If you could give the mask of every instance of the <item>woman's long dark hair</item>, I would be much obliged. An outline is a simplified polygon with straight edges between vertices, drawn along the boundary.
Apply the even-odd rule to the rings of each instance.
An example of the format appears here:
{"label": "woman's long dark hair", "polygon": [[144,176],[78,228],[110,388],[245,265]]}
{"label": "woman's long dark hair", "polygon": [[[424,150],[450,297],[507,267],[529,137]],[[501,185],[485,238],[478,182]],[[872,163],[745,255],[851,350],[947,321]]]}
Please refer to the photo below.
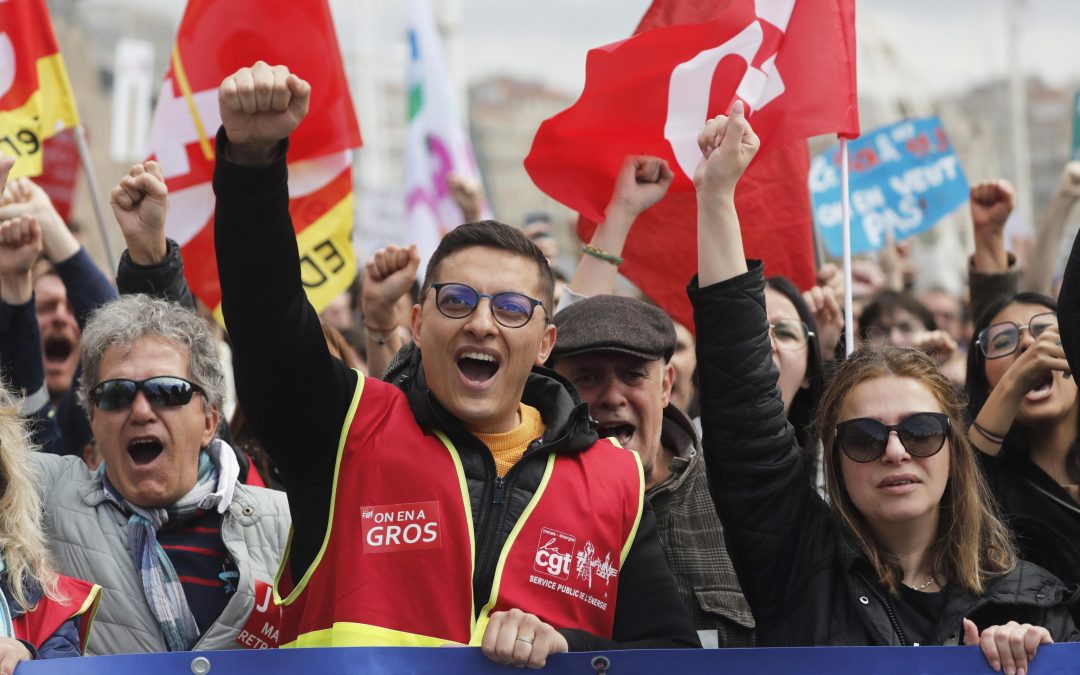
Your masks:
{"label": "woman's long dark hair", "polygon": [[823,376],[823,368],[817,334],[818,329],[814,318],[797,287],[788,279],[782,276],[774,276],[766,280],[767,287],[785,296],[794,306],[800,319],[815,336],[809,340],[807,347],[807,360],[806,377],[809,383],[808,388],[799,390],[793,400],[787,416],[794,427],[797,440],[804,449],[808,448],[813,424],[824,387]]}
{"label": "woman's long dark hair", "polygon": [[[990,388],[985,369],[985,359],[976,343],[980,332],[990,325],[996,315],[1009,306],[1016,303],[1038,305],[1045,307],[1050,311],[1057,312],[1057,303],[1053,298],[1039,293],[1024,292],[1011,296],[1001,297],[988,304],[977,320],[967,357],[966,388],[968,396],[968,410],[969,422],[975,420],[990,394]],[[1007,432],[1001,452],[1003,457],[1012,454],[1029,452],[1029,446],[1021,424],[1014,423]],[[1080,482],[1080,443],[1074,443],[1066,459],[1066,470],[1072,481]],[[1080,440],[1080,428],[1078,428],[1078,440]]]}

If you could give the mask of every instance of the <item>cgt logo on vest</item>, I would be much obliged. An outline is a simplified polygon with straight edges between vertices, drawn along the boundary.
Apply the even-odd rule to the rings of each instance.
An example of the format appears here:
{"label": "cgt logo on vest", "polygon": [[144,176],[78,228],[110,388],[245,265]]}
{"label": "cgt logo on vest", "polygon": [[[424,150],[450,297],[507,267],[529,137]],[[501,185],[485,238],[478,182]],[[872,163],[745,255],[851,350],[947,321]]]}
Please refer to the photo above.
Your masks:
{"label": "cgt logo on vest", "polygon": [[387,553],[403,551],[413,551],[442,548],[439,536],[439,501],[422,502],[390,505],[361,506],[361,515],[363,546],[363,553]]}
{"label": "cgt logo on vest", "polygon": [[534,569],[547,575],[564,580],[568,579],[572,563],[576,542],[576,537],[546,527],[542,529],[534,561]]}

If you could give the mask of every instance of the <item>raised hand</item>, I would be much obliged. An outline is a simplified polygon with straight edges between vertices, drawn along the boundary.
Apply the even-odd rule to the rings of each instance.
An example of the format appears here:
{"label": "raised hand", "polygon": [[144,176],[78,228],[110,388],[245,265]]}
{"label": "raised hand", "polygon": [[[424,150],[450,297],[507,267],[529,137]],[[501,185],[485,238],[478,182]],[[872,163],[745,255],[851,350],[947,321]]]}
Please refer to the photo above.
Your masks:
{"label": "raised hand", "polygon": [[976,234],[999,235],[1003,232],[1005,223],[1015,206],[1015,192],[1010,182],[1005,180],[979,182],[970,188],[971,209]]}
{"label": "raised hand", "polygon": [[819,348],[823,362],[833,359],[836,347],[842,334],[844,322],[844,317],[842,309],[832,286],[815,286],[803,292],[803,298],[814,317],[817,328],[817,335]]}
{"label": "raised hand", "polygon": [[29,301],[32,296],[32,287],[31,271],[42,251],[42,241],[41,230],[35,218],[31,216],[20,216],[0,223],[0,299],[10,304],[21,304]]}
{"label": "raised hand", "polygon": [[975,241],[974,264],[976,270],[984,272],[1002,272],[1008,269],[1008,259],[1004,237],[1005,224],[1015,205],[1015,195],[1013,187],[1007,180],[979,182],[970,189],[970,199]]}
{"label": "raised hand", "polygon": [[705,190],[713,192],[733,193],[736,184],[760,147],[760,141],[746,120],[742,101],[736,100],[732,107],[730,116],[721,115],[708,121],[698,137],[699,146],[702,152],[702,158],[694,172],[694,185],[700,191]]}
{"label": "raised hand", "polygon": [[2,197],[4,193],[8,176],[15,163],[15,159],[13,158],[0,155],[0,197]]}
{"label": "raised hand", "polygon": [[420,260],[417,247],[414,243],[408,247],[388,246],[378,250],[365,262],[362,296],[362,311],[365,325],[369,331],[384,333],[392,331],[397,327],[396,304],[409,290],[416,278]]}
{"label": "raised hand", "polygon": [[310,85],[283,66],[271,66],[259,60],[253,66],[242,68],[224,79],[219,89],[219,105],[223,127],[231,144],[229,158],[241,164],[259,164],[268,162],[277,144],[291,134],[308,113],[311,90]]}
{"label": "raised hand", "polygon": [[480,219],[483,203],[483,191],[481,183],[475,179],[467,178],[455,173],[448,175],[448,183],[452,197],[457,205],[462,211],[464,222],[474,222]]}
{"label": "raised hand", "polygon": [[167,190],[160,165],[156,162],[150,161],[143,164],[134,164],[130,170],[111,191],[110,202],[115,217],[123,233],[131,259],[135,264],[148,265],[160,263],[167,254],[165,227],[167,211]]}
{"label": "raised hand", "polygon": [[66,260],[80,250],[80,245],[54,206],[47,193],[30,179],[24,177],[13,181],[9,184],[0,209],[0,222],[24,216],[34,217],[41,229],[42,239],[45,256],[55,264]]}
{"label": "raised hand", "polygon": [[607,208],[607,217],[611,219],[613,209],[619,209],[632,220],[664,197],[673,180],[674,176],[666,161],[655,157],[642,155],[632,155],[625,158],[617,178],[611,199]]}

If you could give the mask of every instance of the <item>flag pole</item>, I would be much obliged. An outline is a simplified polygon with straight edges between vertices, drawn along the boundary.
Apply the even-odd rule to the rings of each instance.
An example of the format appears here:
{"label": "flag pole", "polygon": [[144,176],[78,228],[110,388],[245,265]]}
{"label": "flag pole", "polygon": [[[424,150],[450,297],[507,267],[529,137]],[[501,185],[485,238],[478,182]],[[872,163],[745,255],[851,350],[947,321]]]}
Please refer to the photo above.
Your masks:
{"label": "flag pole", "polygon": [[844,295],[845,337],[845,356],[849,356],[854,349],[854,330],[853,307],[851,245],[849,195],[849,177],[848,146],[846,138],[840,138],[841,168],[842,243],[843,249]]}
{"label": "flag pole", "polygon": [[118,265],[104,216],[104,210],[101,201],[100,190],[93,167],[91,163],[88,145],[86,141],[84,128],[80,123],[74,130],[81,162],[87,181],[92,205],[105,250],[106,259],[110,267],[110,274],[115,275]]}

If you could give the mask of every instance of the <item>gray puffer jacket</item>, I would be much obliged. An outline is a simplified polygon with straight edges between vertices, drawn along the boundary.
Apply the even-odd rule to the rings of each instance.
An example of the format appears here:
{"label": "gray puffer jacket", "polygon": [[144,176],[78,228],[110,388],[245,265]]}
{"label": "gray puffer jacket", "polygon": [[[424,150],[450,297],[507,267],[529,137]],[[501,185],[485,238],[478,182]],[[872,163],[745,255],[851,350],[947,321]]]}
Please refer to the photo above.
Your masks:
{"label": "gray puffer jacket", "polygon": [[[41,491],[49,543],[61,573],[97,583],[102,587],[102,598],[88,641],[87,655],[168,652],[166,642],[145,598],[140,578],[128,550],[127,519],[117,506],[106,499],[100,478],[80,458],[36,453],[34,459],[41,475]],[[285,493],[237,484],[232,502],[222,519],[221,534],[228,552],[239,570],[238,589],[218,618],[195,645],[194,650],[217,650],[242,648],[236,639],[255,606],[255,579],[272,584],[289,534],[290,518]]]}

